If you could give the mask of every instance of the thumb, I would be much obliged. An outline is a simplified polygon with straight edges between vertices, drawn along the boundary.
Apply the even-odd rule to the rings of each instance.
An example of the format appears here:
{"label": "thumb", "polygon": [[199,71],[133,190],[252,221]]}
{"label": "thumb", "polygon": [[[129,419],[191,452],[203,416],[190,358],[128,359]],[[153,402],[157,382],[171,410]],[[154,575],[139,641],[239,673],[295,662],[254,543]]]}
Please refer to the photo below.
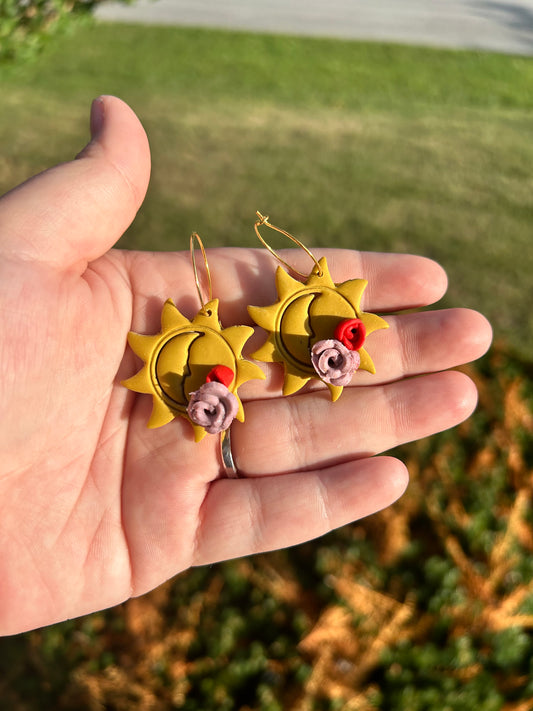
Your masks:
{"label": "thumb", "polygon": [[145,196],[150,172],[150,157],[147,137],[136,115],[124,102],[112,96],[102,96],[94,101],[91,110],[91,140],[75,160],[52,168],[27,181],[0,199],[0,255],[43,263],[62,269],[74,268],[83,273],[88,262],[104,254],[120,237],[133,220]]}

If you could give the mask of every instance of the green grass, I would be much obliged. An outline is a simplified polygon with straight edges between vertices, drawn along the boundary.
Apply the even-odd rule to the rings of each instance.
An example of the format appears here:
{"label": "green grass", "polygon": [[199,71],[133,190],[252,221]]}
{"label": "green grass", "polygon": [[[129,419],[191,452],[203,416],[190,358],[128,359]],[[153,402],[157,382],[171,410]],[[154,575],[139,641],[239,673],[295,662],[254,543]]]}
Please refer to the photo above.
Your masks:
{"label": "green grass", "polygon": [[80,28],[58,39],[33,65],[2,68],[0,189],[6,189],[49,164],[72,157],[87,139],[87,113],[90,100],[100,93],[117,93],[135,108],[147,128],[153,150],[153,178],[146,203],[121,246],[157,249],[185,249],[189,233],[197,228],[207,244],[256,245],[252,224],[256,208],[271,215],[272,220],[313,244],[422,253],[440,261],[450,273],[450,289],[445,305],[466,305],[483,311],[495,325],[496,335],[528,359],[533,356],[533,322],[530,305],[533,296],[531,230],[533,219],[533,59],[501,55],[185,29],[97,24]]}

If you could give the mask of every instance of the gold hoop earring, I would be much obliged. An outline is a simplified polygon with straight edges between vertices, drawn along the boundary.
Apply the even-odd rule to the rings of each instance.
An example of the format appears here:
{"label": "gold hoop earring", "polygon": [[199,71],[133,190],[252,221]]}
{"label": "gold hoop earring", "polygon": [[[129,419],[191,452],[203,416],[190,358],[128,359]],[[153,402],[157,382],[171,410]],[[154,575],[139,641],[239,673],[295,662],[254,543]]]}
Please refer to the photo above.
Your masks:
{"label": "gold hoop earring", "polygon": [[[283,364],[285,373],[283,395],[290,395],[297,392],[312,379],[319,379],[328,386],[333,402],[339,398],[345,386],[349,385],[356,371],[363,370],[375,373],[373,361],[364,346],[369,335],[375,330],[388,328],[386,321],[375,314],[363,312],[360,307],[361,297],[368,283],[366,279],[354,279],[338,284],[333,282],[325,256],[318,260],[302,242],[286,231],[271,224],[269,218],[257,212],[257,220],[254,225],[255,232],[262,243],[279,262],[305,281],[304,283],[294,278],[279,265],[276,271],[277,302],[267,307],[248,306],[248,311],[254,322],[269,333],[267,341],[251,357],[263,362],[278,362]],[[260,226],[265,226],[287,236],[310,256],[314,264],[308,276],[297,271],[268,244],[259,232]]]}
{"label": "gold hoop earring", "polygon": [[[203,243],[197,233],[192,233],[190,240],[191,262],[201,307],[195,317],[190,321],[179,311],[170,298],[164,303],[161,316],[161,331],[155,335],[142,335],[130,331],[128,338],[129,346],[144,362],[142,369],[132,377],[124,381],[123,385],[134,392],[149,394],[153,399],[153,410],[147,426],[154,429],[168,423],[178,416],[184,417],[192,424],[196,441],[200,441],[207,434],[218,434],[227,431],[234,419],[244,422],[243,406],[237,391],[242,384],[251,379],[264,379],[265,375],[259,366],[242,358],[242,348],[254,332],[251,326],[234,326],[223,328],[218,318],[219,300],[213,299],[211,276]],[[200,246],[208,284],[208,299],[204,302],[195,256],[195,242]]]}

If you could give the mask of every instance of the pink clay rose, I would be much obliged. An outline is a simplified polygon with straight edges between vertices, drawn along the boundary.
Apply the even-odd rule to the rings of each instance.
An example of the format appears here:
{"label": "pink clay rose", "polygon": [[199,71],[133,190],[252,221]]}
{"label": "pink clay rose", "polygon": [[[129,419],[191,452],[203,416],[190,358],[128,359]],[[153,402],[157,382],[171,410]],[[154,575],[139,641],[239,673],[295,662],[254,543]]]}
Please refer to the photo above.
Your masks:
{"label": "pink clay rose", "polygon": [[206,432],[210,434],[217,434],[225,430],[230,426],[238,411],[238,400],[223,383],[212,381],[204,384],[196,391],[191,393],[187,411],[190,418],[193,423],[205,428]]}
{"label": "pink clay rose", "polygon": [[360,357],[358,352],[347,348],[339,341],[334,339],[320,340],[312,346],[311,353],[311,362],[317,373],[324,382],[337,386],[345,386],[349,384],[355,372],[360,364]]}

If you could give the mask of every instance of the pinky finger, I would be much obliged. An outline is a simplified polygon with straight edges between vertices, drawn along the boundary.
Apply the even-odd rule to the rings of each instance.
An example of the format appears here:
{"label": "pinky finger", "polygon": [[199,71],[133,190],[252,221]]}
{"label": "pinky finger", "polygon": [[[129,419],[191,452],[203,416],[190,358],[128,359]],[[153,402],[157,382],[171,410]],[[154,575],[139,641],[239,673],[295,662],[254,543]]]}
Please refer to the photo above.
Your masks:
{"label": "pinky finger", "polygon": [[213,483],[203,503],[195,557],[193,565],[204,565],[227,559],[288,547],[316,538],[334,529],[385,508],[401,496],[408,484],[408,473],[402,462],[391,457],[375,457],[345,463],[326,469],[253,479],[220,479]]}

